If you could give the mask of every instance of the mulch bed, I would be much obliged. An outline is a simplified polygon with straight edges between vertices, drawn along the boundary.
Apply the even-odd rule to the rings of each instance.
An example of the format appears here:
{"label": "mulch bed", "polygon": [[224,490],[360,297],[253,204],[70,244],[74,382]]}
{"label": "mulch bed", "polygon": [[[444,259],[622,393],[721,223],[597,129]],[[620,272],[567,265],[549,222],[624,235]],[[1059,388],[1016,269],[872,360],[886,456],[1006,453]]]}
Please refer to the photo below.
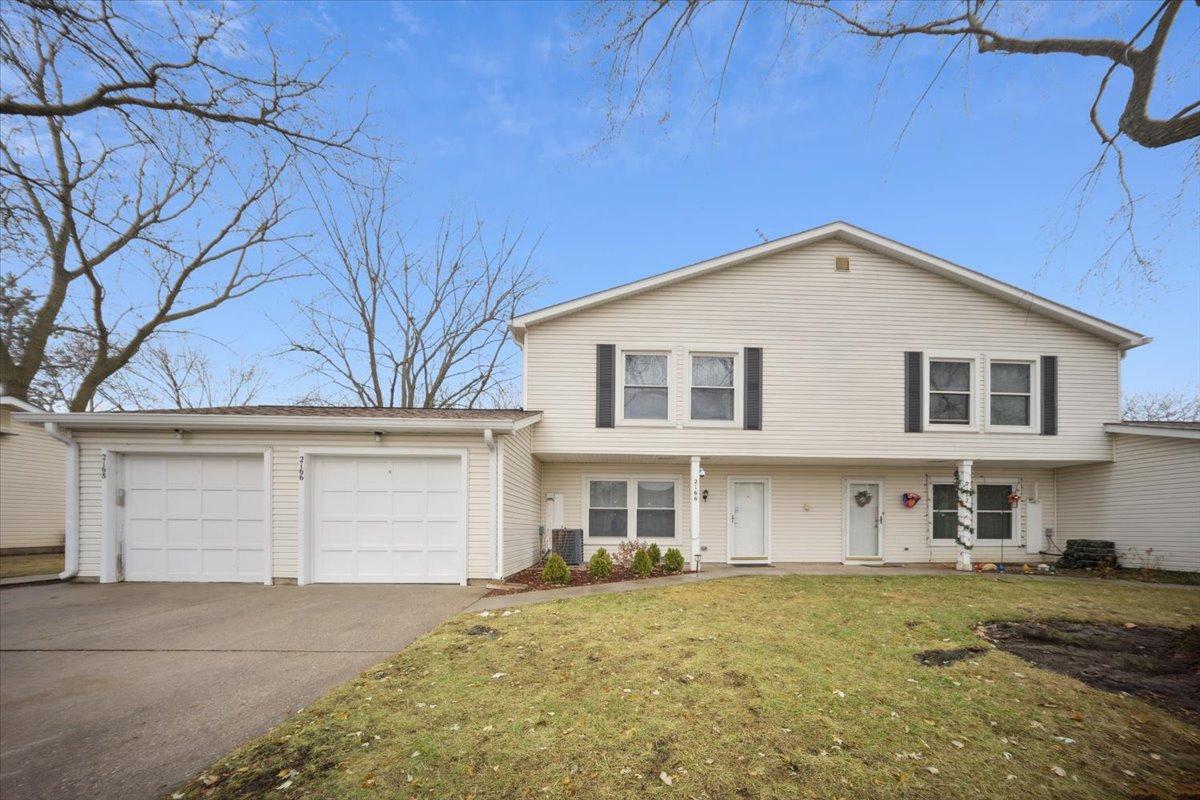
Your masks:
{"label": "mulch bed", "polygon": [[1043,620],[1032,622],[997,621],[983,624],[979,633],[998,648],[1013,653],[1037,666],[1072,676],[1098,689],[1131,694],[1178,713],[1190,722],[1200,724],[1200,627],[1192,626],[1185,630],[1149,626],[1075,622],[1062,620]]}
{"label": "mulch bed", "polygon": [[[626,581],[639,581],[644,579],[634,574],[629,567],[615,564],[610,578],[591,578],[584,567],[571,567],[570,582],[566,585],[548,583],[542,579],[543,565],[539,564],[528,568],[507,578],[505,583],[520,584],[522,588],[506,589],[493,589],[486,596],[508,595],[540,590],[614,583]],[[667,574],[660,565],[653,570],[649,577],[661,577]]]}

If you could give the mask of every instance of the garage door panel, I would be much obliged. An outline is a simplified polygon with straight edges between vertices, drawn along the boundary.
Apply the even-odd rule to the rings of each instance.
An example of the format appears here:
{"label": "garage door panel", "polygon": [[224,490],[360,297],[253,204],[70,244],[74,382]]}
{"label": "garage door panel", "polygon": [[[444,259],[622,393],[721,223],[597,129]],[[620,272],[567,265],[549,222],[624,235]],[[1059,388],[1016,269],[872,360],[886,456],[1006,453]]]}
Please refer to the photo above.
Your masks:
{"label": "garage door panel", "polygon": [[387,519],[381,520],[359,520],[356,524],[356,542],[359,549],[366,549],[386,550],[391,542],[391,526]]}
{"label": "garage door panel", "polygon": [[442,492],[429,492],[427,496],[427,514],[431,517],[436,517],[456,519],[461,512],[461,498],[458,493]]}
{"label": "garage door panel", "polygon": [[264,509],[264,495],[262,490],[250,490],[240,489],[236,494],[236,516],[241,519],[250,520],[262,518]]}
{"label": "garage door panel", "polygon": [[216,548],[225,547],[234,548],[238,545],[236,525],[234,520],[206,520],[201,521],[201,543],[204,548]]}
{"label": "garage door panel", "polygon": [[420,520],[426,514],[426,499],[425,494],[419,491],[412,491],[396,490],[392,496],[392,516],[396,518],[406,518]]}
{"label": "garage door panel", "polygon": [[165,465],[166,481],[167,486],[191,488],[203,485],[203,478],[200,458],[193,457],[173,457],[162,459]]}
{"label": "garage door panel", "polygon": [[197,547],[201,542],[201,530],[200,519],[167,519],[164,524],[164,529],[166,535],[164,545],[168,547]]}
{"label": "garage door panel", "polygon": [[393,456],[381,454],[377,457],[319,457],[318,478],[312,485],[312,506],[310,517],[313,563],[312,578],[319,582],[459,582],[465,577],[466,547],[462,458],[454,457]]}
{"label": "garage door panel", "polygon": [[152,510],[148,508],[139,508],[139,512],[161,516],[169,515],[175,517],[198,517],[202,514],[200,493],[194,489],[167,489],[163,491],[152,490],[165,502],[165,506],[160,506]]}
{"label": "garage door panel", "polygon": [[461,488],[461,469],[459,465],[448,461],[432,461],[429,465],[427,484],[427,488],[432,491],[459,492]]}
{"label": "garage door panel", "polygon": [[419,520],[397,520],[392,523],[392,541],[395,548],[401,549],[424,548],[427,543],[427,527],[425,521]]}
{"label": "garage door panel", "polygon": [[262,488],[263,458],[259,455],[200,455],[124,456],[126,495],[122,530],[125,580],[168,581],[259,581],[265,579],[267,567],[265,493]]}

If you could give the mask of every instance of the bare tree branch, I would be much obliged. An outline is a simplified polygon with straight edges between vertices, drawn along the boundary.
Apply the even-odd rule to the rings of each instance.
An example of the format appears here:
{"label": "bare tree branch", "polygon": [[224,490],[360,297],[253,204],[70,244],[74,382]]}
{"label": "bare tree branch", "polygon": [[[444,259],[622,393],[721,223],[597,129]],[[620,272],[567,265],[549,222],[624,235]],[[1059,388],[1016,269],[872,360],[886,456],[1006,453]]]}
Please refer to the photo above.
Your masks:
{"label": "bare tree branch", "polygon": [[7,275],[6,302],[31,291],[21,322],[0,340],[0,380],[14,397],[49,392],[72,410],[92,407],[106,385],[164,331],[292,275],[302,256],[305,233],[290,222],[298,207],[293,197],[296,178],[314,164],[335,174],[359,156],[363,117],[344,127],[334,123],[325,103],[330,72],[338,63],[324,54],[289,65],[276,51],[266,28],[254,28],[250,15],[230,5],[181,2],[118,4],[111,1],[11,0],[0,18],[0,65],[6,74],[0,94],[0,217],[7,246],[0,253],[0,273]]}
{"label": "bare tree branch", "polygon": [[395,180],[390,159],[381,161],[375,187],[342,178],[335,184],[315,178],[308,186],[309,196],[319,212],[322,233],[332,257],[310,261],[326,288],[317,298],[297,305],[304,329],[289,336],[289,350],[299,355],[313,373],[330,382],[324,400],[346,398],[367,407],[476,407],[496,400],[499,385],[511,377],[507,372],[513,353],[507,345],[507,321],[541,284],[530,263],[537,243],[526,245],[523,235],[502,231],[494,244],[487,239],[481,220],[469,226],[444,217],[431,248],[424,252],[410,250],[401,236],[392,191]]}

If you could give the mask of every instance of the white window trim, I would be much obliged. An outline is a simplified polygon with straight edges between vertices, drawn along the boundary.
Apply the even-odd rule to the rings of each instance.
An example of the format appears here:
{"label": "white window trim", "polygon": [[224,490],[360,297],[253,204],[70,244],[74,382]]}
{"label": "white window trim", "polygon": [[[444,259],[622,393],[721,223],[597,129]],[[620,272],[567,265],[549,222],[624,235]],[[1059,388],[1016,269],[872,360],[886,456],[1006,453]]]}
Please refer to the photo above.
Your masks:
{"label": "white window trim", "polygon": [[[1040,355],[998,353],[986,355],[984,367],[985,383],[983,425],[988,432],[1031,434],[1040,434],[1041,405],[1041,382]],[[991,368],[993,363],[1027,364],[1030,368],[1030,401],[1029,424],[1025,426],[991,424]]]}
{"label": "white window trim", "polygon": [[[649,347],[618,347],[616,361],[616,396],[614,400],[616,424],[622,426],[668,427],[675,425],[676,408],[675,395],[675,355],[672,348],[664,346],[653,346]],[[667,360],[667,415],[665,419],[626,418],[624,414],[625,374],[625,355],[644,355],[665,356]]]}
{"label": "white window trim", "polygon": [[[741,350],[686,349],[684,356],[686,360],[685,375],[685,400],[687,425],[697,427],[741,428],[743,424],[744,388],[744,374]],[[692,363],[695,356],[733,357],[733,420],[696,420],[692,418]]]}
{"label": "white window trim", "polygon": [[[934,517],[934,485],[947,484],[954,486],[954,476],[930,478],[927,493],[929,501],[928,510],[927,539],[931,547],[957,547],[957,539],[933,539]],[[1012,509],[1013,521],[1013,535],[1011,539],[984,539],[976,537],[975,547],[1024,547],[1021,503]],[[1004,485],[1012,487],[1013,492],[1021,493],[1022,480],[1018,479],[1007,479],[988,476],[989,477],[972,480],[972,488],[976,489],[982,485]],[[978,510],[976,502],[972,508],[972,527],[978,532]]]}
{"label": "white window trim", "polygon": [[[679,546],[682,540],[682,477],[674,474],[641,474],[631,475],[627,473],[612,474],[593,473],[583,476],[581,488],[581,520],[585,541],[600,544],[618,544],[623,541],[637,540],[637,482],[642,481],[670,482],[674,485],[675,497],[675,528],[673,538],[652,537],[642,540],[648,543],[656,542],[661,545]],[[591,481],[624,481],[627,486],[627,533],[626,537],[616,536],[592,535],[590,531],[590,485]]]}
{"label": "white window trim", "polygon": [[[979,366],[983,359],[980,354],[957,351],[935,351],[924,353],[923,359],[922,414],[923,430],[928,431],[965,432],[978,432],[980,428],[981,407],[980,394],[981,382],[979,372]],[[937,361],[947,361],[968,362],[970,366],[969,374],[970,378],[968,407],[969,419],[968,424],[931,422],[929,415],[929,397],[931,393],[930,378],[930,363]]]}

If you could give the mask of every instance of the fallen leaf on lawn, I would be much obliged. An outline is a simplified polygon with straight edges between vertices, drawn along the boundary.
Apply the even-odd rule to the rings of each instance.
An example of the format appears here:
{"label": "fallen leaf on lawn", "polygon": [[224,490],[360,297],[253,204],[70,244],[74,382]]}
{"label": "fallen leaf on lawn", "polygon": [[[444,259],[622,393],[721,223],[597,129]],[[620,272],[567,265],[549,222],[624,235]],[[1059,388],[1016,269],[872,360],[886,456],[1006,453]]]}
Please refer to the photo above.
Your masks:
{"label": "fallen leaf on lawn", "polygon": [[1068,718],[1074,721],[1083,721],[1084,717],[1082,713],[1078,712],[1071,712],[1068,716]]}
{"label": "fallen leaf on lawn", "polygon": [[951,740],[950,744],[955,747],[960,749],[964,747],[964,745],[961,741],[957,740]]}
{"label": "fallen leaf on lawn", "polygon": [[202,775],[200,778],[201,782],[206,786],[212,786],[216,784],[220,780],[219,776],[211,775]]}
{"label": "fallen leaf on lawn", "polygon": [[1150,718],[1148,714],[1139,712],[1132,715],[1133,719],[1138,722],[1144,724],[1148,722]]}
{"label": "fallen leaf on lawn", "polygon": [[931,774],[936,775],[941,774],[938,768],[930,766],[925,769]]}
{"label": "fallen leaf on lawn", "polygon": [[1071,738],[1063,736],[1056,736],[1052,737],[1057,741],[1058,741],[1064,744],[1071,744],[1075,743],[1075,740]]}
{"label": "fallen leaf on lawn", "polygon": [[288,789],[292,784],[292,780],[290,779],[276,787],[276,791],[280,791]]}
{"label": "fallen leaf on lawn", "polygon": [[1134,623],[1130,622],[1127,622],[1122,626],[1126,629],[1133,629],[1137,627],[1138,626]]}
{"label": "fallen leaf on lawn", "polygon": [[1054,766],[1050,768],[1054,774],[1060,777],[1066,777],[1067,773],[1064,769],[1058,766]]}
{"label": "fallen leaf on lawn", "polygon": [[499,679],[504,677],[509,673],[503,672],[497,672],[492,675],[492,679]]}
{"label": "fallen leaf on lawn", "polygon": [[1136,772],[1127,769],[1123,769],[1122,772],[1128,776],[1131,777],[1136,777]]}
{"label": "fallen leaf on lawn", "polygon": [[660,773],[660,780],[665,784],[669,786],[673,784],[673,779],[665,771]]}

